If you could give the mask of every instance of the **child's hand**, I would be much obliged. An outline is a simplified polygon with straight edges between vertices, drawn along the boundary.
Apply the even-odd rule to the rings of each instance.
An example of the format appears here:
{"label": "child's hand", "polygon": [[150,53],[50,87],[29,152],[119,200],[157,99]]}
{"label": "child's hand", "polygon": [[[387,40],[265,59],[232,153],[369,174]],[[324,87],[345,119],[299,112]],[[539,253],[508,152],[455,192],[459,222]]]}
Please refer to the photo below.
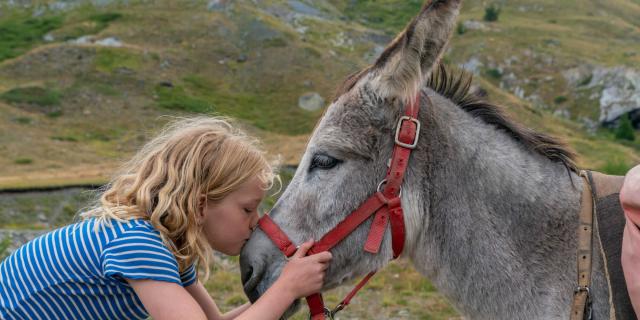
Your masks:
{"label": "child's hand", "polygon": [[314,242],[311,240],[302,244],[283,269],[282,273],[278,281],[281,281],[296,298],[304,297],[320,291],[322,287],[326,270],[332,257],[331,252],[323,252],[306,257],[305,256],[307,252],[312,246]]}

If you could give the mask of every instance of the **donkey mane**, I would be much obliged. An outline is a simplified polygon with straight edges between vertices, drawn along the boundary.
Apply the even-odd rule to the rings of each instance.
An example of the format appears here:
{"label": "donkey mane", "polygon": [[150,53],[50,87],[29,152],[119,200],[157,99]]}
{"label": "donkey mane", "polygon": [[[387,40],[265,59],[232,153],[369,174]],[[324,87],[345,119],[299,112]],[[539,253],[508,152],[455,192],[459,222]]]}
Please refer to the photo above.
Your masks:
{"label": "donkey mane", "polygon": [[[578,172],[575,153],[564,143],[551,136],[537,132],[514,121],[504,112],[502,107],[488,102],[480,93],[470,90],[473,77],[468,71],[461,69],[457,72],[452,72],[450,67],[440,63],[434,70],[426,81],[425,85],[444,97],[450,100],[460,108],[474,117],[505,132],[532,152],[538,153],[552,161],[563,164],[569,171]],[[363,77],[372,70],[371,66],[349,76],[337,90],[335,99],[350,90]]]}

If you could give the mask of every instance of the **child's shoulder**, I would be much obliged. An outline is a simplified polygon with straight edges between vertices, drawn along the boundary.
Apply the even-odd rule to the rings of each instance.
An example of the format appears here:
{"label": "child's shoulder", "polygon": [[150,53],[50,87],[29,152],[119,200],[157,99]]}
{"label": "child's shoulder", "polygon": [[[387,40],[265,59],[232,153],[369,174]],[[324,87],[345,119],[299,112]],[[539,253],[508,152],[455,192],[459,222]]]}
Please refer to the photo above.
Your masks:
{"label": "child's shoulder", "polygon": [[131,220],[119,221],[113,221],[111,227],[113,228],[115,239],[120,238],[141,237],[153,239],[161,240],[160,232],[152,225],[150,221],[143,219],[129,219]]}

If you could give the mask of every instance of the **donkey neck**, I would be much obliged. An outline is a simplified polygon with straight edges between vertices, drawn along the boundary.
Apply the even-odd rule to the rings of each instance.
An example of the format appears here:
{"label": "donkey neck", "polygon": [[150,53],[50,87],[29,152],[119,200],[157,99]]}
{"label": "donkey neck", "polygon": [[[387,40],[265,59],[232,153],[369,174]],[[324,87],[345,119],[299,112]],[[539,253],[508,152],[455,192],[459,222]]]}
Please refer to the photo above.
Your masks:
{"label": "donkey neck", "polygon": [[553,311],[567,315],[562,306],[571,291],[575,252],[575,231],[582,187],[582,180],[562,165],[528,149],[522,144],[493,126],[473,117],[438,94],[428,91],[433,104],[422,108],[422,121],[426,124],[421,134],[425,142],[417,155],[412,168],[418,175],[409,174],[408,183],[422,186],[422,203],[417,205],[420,230],[413,232],[415,237],[409,253],[417,269],[430,278],[460,311],[471,318],[486,319],[502,319],[515,314],[528,315],[532,318],[554,317]]}

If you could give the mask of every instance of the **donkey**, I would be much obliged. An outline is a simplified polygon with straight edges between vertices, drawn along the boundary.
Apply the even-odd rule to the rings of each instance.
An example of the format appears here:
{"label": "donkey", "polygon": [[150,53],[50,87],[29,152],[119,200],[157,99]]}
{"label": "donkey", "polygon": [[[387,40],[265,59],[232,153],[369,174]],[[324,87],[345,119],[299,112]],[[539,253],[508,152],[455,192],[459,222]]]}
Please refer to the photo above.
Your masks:
{"label": "donkey", "polygon": [[[374,192],[385,174],[394,143],[393,134],[405,104],[418,94],[421,98],[419,120],[422,124],[419,141],[411,156],[401,192],[406,230],[406,243],[402,257],[410,259],[417,270],[432,281],[466,319],[568,319],[577,282],[576,259],[578,218],[582,191],[589,186],[578,174],[573,153],[553,138],[526,128],[511,120],[498,108],[470,91],[470,75],[452,73],[438,66],[455,24],[462,0],[431,0],[371,66],[349,77],[340,88],[334,100],[316,127],[293,179],[270,213],[271,218],[296,244],[311,238],[319,239]],[[366,253],[362,248],[371,224],[370,218],[332,250],[333,259],[325,277],[324,291],[386,266],[392,256],[390,230],[386,230],[379,254]],[[244,247],[240,259],[244,289],[250,300],[255,301],[277,278],[287,260],[259,228]],[[597,242],[593,254],[591,285],[594,319],[606,319],[613,313],[609,299],[610,288],[600,247]],[[293,314],[299,305],[299,300],[286,311],[285,318]]]}

